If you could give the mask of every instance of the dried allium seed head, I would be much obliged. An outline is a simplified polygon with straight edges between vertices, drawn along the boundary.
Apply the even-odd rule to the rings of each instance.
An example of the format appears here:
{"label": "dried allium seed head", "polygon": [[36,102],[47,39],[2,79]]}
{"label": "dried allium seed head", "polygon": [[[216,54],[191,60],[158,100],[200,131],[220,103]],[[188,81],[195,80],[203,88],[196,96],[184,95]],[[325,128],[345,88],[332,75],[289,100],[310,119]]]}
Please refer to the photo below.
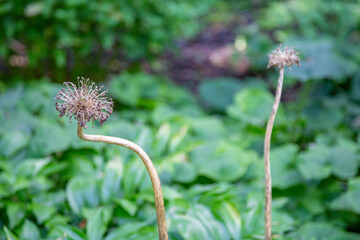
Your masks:
{"label": "dried allium seed head", "polygon": [[289,48],[287,47],[286,46],[283,52],[280,48],[278,48],[271,53],[273,54],[268,54],[269,58],[269,62],[267,66],[268,68],[272,66],[277,66],[282,69],[285,65],[289,67],[290,70],[293,64],[296,64],[299,68],[300,66],[300,59],[298,55],[301,54],[294,50],[294,47]]}
{"label": "dried allium seed head", "polygon": [[102,126],[112,112],[113,103],[111,97],[109,100],[105,95],[109,90],[101,91],[103,87],[102,85],[99,89],[94,82],[90,83],[88,79],[78,77],[78,86],[71,82],[66,82],[63,84],[67,87],[59,91],[54,99],[63,101],[62,103],[56,102],[56,110],[60,112],[60,117],[64,116],[69,117],[71,123],[72,115],[77,120],[79,125],[87,129],[87,122],[97,120]]}

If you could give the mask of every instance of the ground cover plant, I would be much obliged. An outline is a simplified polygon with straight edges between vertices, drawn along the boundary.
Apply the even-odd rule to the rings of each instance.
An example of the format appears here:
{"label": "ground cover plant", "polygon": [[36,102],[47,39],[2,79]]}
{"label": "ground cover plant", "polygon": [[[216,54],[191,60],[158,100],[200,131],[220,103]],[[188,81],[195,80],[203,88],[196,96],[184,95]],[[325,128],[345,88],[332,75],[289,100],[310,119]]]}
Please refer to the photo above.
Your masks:
{"label": "ground cover plant", "polygon": [[[66,1],[51,9],[57,14],[45,16],[52,1],[32,2],[0,1],[0,23],[8,32],[1,35],[1,48],[0,83],[0,239],[38,240],[43,239],[95,240],[130,239],[158,239],[157,220],[151,181],[141,161],[129,149],[83,141],[76,136],[77,123],[61,118],[56,110],[54,97],[65,79],[75,81],[77,75],[87,76],[105,86],[114,102],[114,111],[102,128],[98,123],[86,130],[88,134],[120,136],[141,146],[152,159],[162,184],[169,238],[174,240],[233,239],[264,239],[264,181],[263,147],[267,121],[274,101],[277,73],[275,69],[266,69],[269,53],[281,43],[285,46],[294,46],[301,55],[301,68],[285,72],[284,91],[274,125],[271,143],[272,205],[272,239],[303,239],[360,240],[360,172],[360,84],[359,5],[357,1],[271,1],[264,3],[257,1],[219,1],[204,3],[168,1],[166,6],[145,1],[142,8],[137,8],[138,1],[122,1],[129,9],[121,8],[119,22],[111,23],[118,3],[102,2],[93,5],[80,1]],[[107,50],[100,39],[113,32],[124,34]],[[21,43],[28,49],[25,53],[13,52]],[[27,57],[30,65],[19,65],[19,56]],[[186,41],[186,28],[198,36]],[[197,20],[196,29],[182,18]],[[130,12],[135,20],[128,25],[125,20]],[[230,52],[230,57],[226,61],[214,62]],[[154,45],[173,47],[165,52]],[[187,54],[194,57],[191,70]],[[45,40],[48,51],[39,49]],[[87,30],[86,24],[96,27],[94,31]],[[72,38],[66,46],[58,43]],[[64,50],[66,58],[55,52]],[[133,46],[123,39],[135,40]],[[145,23],[158,27],[147,29]],[[62,13],[65,24],[59,21]],[[113,54],[108,60],[107,51]],[[181,82],[185,78],[192,82]]]}

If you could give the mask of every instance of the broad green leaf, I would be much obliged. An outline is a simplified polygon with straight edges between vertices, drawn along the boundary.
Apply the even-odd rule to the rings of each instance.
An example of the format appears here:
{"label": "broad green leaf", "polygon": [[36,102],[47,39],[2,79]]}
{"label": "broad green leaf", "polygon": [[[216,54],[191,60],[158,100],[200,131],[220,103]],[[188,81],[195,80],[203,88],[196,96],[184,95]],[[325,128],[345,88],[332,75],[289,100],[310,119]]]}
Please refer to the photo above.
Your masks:
{"label": "broad green leaf", "polygon": [[210,206],[217,207],[219,203],[226,201],[239,202],[239,200],[237,197],[237,193],[233,186],[227,183],[217,183],[215,184],[207,185],[203,185],[197,184],[193,186],[189,190],[186,194],[187,199],[191,199],[191,201],[195,201],[200,203],[204,205]]}
{"label": "broad green leaf", "polygon": [[165,150],[166,149],[170,139],[171,133],[171,127],[169,123],[163,123],[159,128],[155,136],[154,151],[156,154],[157,155],[162,155],[162,154]]}
{"label": "broad green leaf", "polygon": [[355,211],[355,212],[360,213],[359,198],[360,200],[360,177],[356,177],[358,178],[351,179],[349,182],[349,191],[348,196],[349,202],[351,206]]}
{"label": "broad green leaf", "polygon": [[86,216],[87,223],[86,226],[86,234],[89,240],[99,240],[103,239],[103,235],[105,234],[107,226],[107,222],[103,213],[103,209],[101,208],[97,208],[90,211],[87,211]]}
{"label": "broad green leaf", "polygon": [[134,125],[128,122],[124,121],[116,121],[114,122],[108,122],[105,126],[105,123],[103,129],[107,135],[114,136],[126,139],[134,139],[138,133],[139,132],[137,127]]}
{"label": "broad green leaf", "polygon": [[330,176],[332,170],[330,165],[329,160],[330,149],[324,146],[316,145],[311,148],[305,152],[300,153],[299,158],[298,156],[297,166],[302,176],[307,180],[321,180],[326,178]]}
{"label": "broad green leaf", "polygon": [[201,99],[207,107],[219,111],[224,111],[228,105],[232,103],[234,95],[242,88],[242,84],[238,79],[226,77],[219,77],[221,78],[209,79],[205,80],[200,83],[199,90],[199,94]]}
{"label": "broad green leaf", "polygon": [[330,40],[324,39],[318,40],[301,40],[292,42],[287,46],[294,46],[296,50],[300,51],[302,53],[301,58],[301,68],[294,67],[291,72],[286,70],[285,75],[291,76],[300,80],[305,81],[316,79],[327,79],[338,80],[346,77],[351,75],[355,73],[357,69],[356,64],[340,55],[335,51],[334,43]]}
{"label": "broad green leaf", "polygon": [[223,240],[230,239],[229,235],[225,229],[225,226],[216,219],[210,211],[209,209],[202,205],[197,204],[188,210],[186,214],[180,214],[174,213],[171,217],[171,227],[170,231],[177,231],[184,239],[203,240],[201,239],[218,240]]}
{"label": "broad green leaf", "polygon": [[221,121],[220,119],[216,118],[205,117],[203,118],[197,118],[192,120],[191,123],[192,129],[195,133],[197,137],[198,136],[202,139],[206,140],[207,141],[211,139],[218,139],[224,137],[226,133],[226,129],[224,125]]}
{"label": "broad green leaf", "polygon": [[320,214],[325,211],[325,207],[323,201],[324,201],[322,196],[321,193],[313,189],[309,189],[306,193],[307,196],[302,198],[301,203],[305,208],[308,212],[314,215]]}
{"label": "broad green leaf", "polygon": [[334,175],[342,179],[348,179],[355,176],[357,172],[359,161],[359,157],[355,152],[348,148],[344,147],[337,146],[331,149],[330,157],[330,161],[332,169]]}
{"label": "broad green leaf", "polygon": [[24,205],[20,203],[8,203],[7,206],[6,210],[7,216],[9,220],[9,226],[12,230],[13,229],[20,224],[23,220],[25,216],[25,205]]}
{"label": "broad green leaf", "polygon": [[0,117],[0,123],[2,124],[2,128],[0,129],[0,133],[3,134],[8,134],[10,130],[11,131],[17,131],[22,132],[28,136],[30,135],[34,128],[38,123],[39,120],[37,118],[26,111],[21,109],[22,110],[18,109],[20,110],[6,112],[6,116],[5,114],[2,120]]}
{"label": "broad green leaf", "polygon": [[359,72],[352,78],[351,83],[351,95],[352,99],[357,100],[355,101],[360,101],[360,95],[358,94],[360,91],[360,72]]}
{"label": "broad green leaf", "polygon": [[55,239],[57,238],[69,240],[86,240],[87,238],[80,230],[74,227],[62,225],[57,225],[52,229],[48,235],[48,238],[51,239]]}
{"label": "broad green leaf", "polygon": [[39,240],[40,238],[40,231],[36,225],[32,222],[30,220],[26,219],[25,222],[22,227],[20,237],[24,240]]}
{"label": "broad green leaf", "polygon": [[169,152],[173,153],[174,152],[180,149],[181,143],[183,143],[187,141],[185,140],[188,135],[189,126],[185,125],[184,125],[176,132],[172,135],[170,140],[169,143]]}
{"label": "broad green leaf", "polygon": [[323,131],[336,128],[338,125],[342,123],[344,117],[344,113],[342,109],[338,107],[332,107],[324,106],[324,104],[325,103],[313,101],[305,110],[305,112],[306,128],[312,131],[318,132],[319,131]]}
{"label": "broad green leaf", "polygon": [[57,212],[57,209],[54,207],[53,206],[49,207],[50,206],[41,205],[36,203],[32,203],[31,208],[35,216],[38,223],[41,224],[48,219]]}
{"label": "broad green leaf", "polygon": [[69,146],[71,142],[71,138],[63,128],[59,127],[59,125],[46,121],[41,121],[35,130],[35,133],[30,144],[29,155],[33,157],[38,157],[45,156],[52,153],[59,152],[66,150]]}
{"label": "broad green leaf", "polygon": [[258,234],[263,234],[264,224],[264,220],[263,215],[264,217],[263,206],[264,206],[257,196],[255,196],[251,195],[247,197],[247,202],[246,211],[243,218],[243,235],[241,235],[245,238],[247,237],[251,239],[252,238]]}
{"label": "broad green leaf", "polygon": [[321,240],[326,240],[330,239],[340,233],[341,233],[341,231],[330,224],[321,222],[309,222],[307,223],[306,223],[302,226],[294,233],[289,236],[293,237],[299,240],[306,240],[310,239]]}
{"label": "broad green leaf", "polygon": [[296,222],[294,218],[287,212],[277,209],[272,212],[272,218],[273,232],[277,234],[282,236],[286,233],[296,228]]}
{"label": "broad green leaf", "polygon": [[251,163],[258,160],[258,156],[254,152],[242,149],[238,147],[232,146],[228,143],[224,143],[220,144],[215,142],[208,142],[196,148],[191,154],[191,159],[197,168],[199,174],[203,175],[215,180],[220,181],[233,181],[238,179],[243,176],[246,172],[248,168]]}
{"label": "broad green leaf", "polygon": [[28,145],[29,141],[29,136],[27,135],[23,132],[17,131],[16,131],[8,133],[0,138],[0,152],[2,156],[8,157],[15,153],[24,148]]}
{"label": "broad green leaf", "polygon": [[332,201],[330,205],[331,208],[336,210],[340,210],[351,211],[355,213],[360,214],[360,208],[359,204],[360,194],[360,177],[358,177],[353,179],[349,180],[348,185],[348,190],[337,198]]}
{"label": "broad green leaf", "polygon": [[123,198],[124,199],[115,200],[115,202],[121,206],[130,216],[135,216],[137,209],[138,211],[138,206],[135,204],[137,203],[135,203]]}
{"label": "broad green leaf", "polygon": [[176,117],[178,117],[182,115],[177,111],[169,106],[157,106],[152,113],[152,121],[157,125],[159,125]]}
{"label": "broad green leaf", "polygon": [[173,168],[174,166],[174,170],[173,179],[178,182],[183,183],[189,183],[195,180],[195,179],[197,175],[197,171],[194,165],[190,163],[186,162],[181,162],[177,163],[174,163]]}
{"label": "broad green leaf", "polygon": [[146,222],[132,222],[130,223],[126,223],[122,226],[119,227],[108,234],[105,238],[105,240],[109,240],[126,239],[130,236],[137,233],[138,232],[143,228],[149,224]]}
{"label": "broad green leaf", "polygon": [[134,158],[129,162],[125,165],[124,178],[123,176],[122,186],[124,190],[125,195],[128,196],[136,193],[136,192],[141,186],[145,182],[149,182],[146,184],[150,185],[150,179],[147,172],[145,167],[142,161],[137,156]]}
{"label": "broad green leaf", "polygon": [[55,206],[59,206],[65,203],[66,199],[66,194],[64,189],[60,189],[59,191],[53,192],[45,192],[41,194],[34,196],[33,199],[32,198],[34,204],[38,204],[42,206],[51,206],[51,207]]}
{"label": "broad green leaf", "polygon": [[15,234],[14,234],[5,226],[4,225],[4,229],[7,239],[5,240],[18,240],[18,239]]}
{"label": "broad green leaf", "polygon": [[271,161],[272,185],[277,188],[284,189],[295,185],[301,182],[302,179],[297,169],[294,168],[296,156],[298,151],[298,147],[293,144],[288,144],[277,148],[271,151],[270,159]]}
{"label": "broad green leaf", "polygon": [[27,159],[18,165],[15,170],[15,174],[19,176],[28,177],[33,177],[37,176],[40,171],[51,161],[51,158],[49,157],[47,158],[31,159]]}
{"label": "broad green leaf", "polygon": [[53,228],[58,226],[67,225],[72,220],[71,218],[67,216],[66,218],[65,216],[58,214],[56,214],[51,217],[51,218],[44,222],[44,226],[49,229],[53,229]]}
{"label": "broad green leaf", "polygon": [[234,99],[234,103],[228,107],[227,111],[228,115],[232,117],[242,121],[245,123],[258,126],[261,126],[265,124],[270,114],[272,108],[273,102],[274,97],[267,91],[263,89],[253,88],[245,88],[236,94]]}
{"label": "broad green leaf", "polygon": [[164,199],[165,200],[170,200],[170,201],[178,199],[182,199],[184,197],[182,193],[176,189],[168,186],[166,186],[168,185],[162,186],[163,193]]}
{"label": "broad green leaf", "polygon": [[217,212],[221,219],[223,223],[224,223],[231,238],[232,239],[236,240],[240,240],[241,238],[241,230],[242,220],[239,212],[235,207],[235,206],[228,202],[222,202],[220,206],[218,208]]}
{"label": "broad green leaf", "polygon": [[104,178],[102,182],[101,193],[101,199],[104,204],[113,198],[119,195],[120,187],[124,169],[123,163],[121,158],[117,157],[112,158],[107,164],[105,168],[105,174]]}
{"label": "broad green leaf", "polygon": [[205,227],[212,237],[212,239],[217,239],[221,240],[230,239],[229,235],[226,230],[224,225],[215,218],[215,217],[207,207],[200,205],[196,205],[191,209],[190,210],[190,216],[192,216],[200,220],[201,224]]}
{"label": "broad green leaf", "polygon": [[94,207],[98,205],[99,201],[99,192],[97,188],[97,180],[93,178],[89,177],[75,177],[70,180],[67,185],[66,189],[66,193],[67,199],[71,208],[75,213],[80,214],[84,207]]}
{"label": "broad green leaf", "polygon": [[22,84],[20,84],[14,88],[12,88],[8,90],[4,93],[0,95],[0,110],[3,111],[8,111],[15,108],[19,100],[20,100],[24,93],[24,85]]}
{"label": "broad green leaf", "polygon": [[[38,83],[37,85],[28,87],[24,93],[19,103],[19,105],[28,111],[34,114],[36,114],[41,111],[42,111],[42,107],[43,108],[48,106],[45,106],[49,104],[49,99],[45,96],[44,95],[42,90]],[[41,82],[40,85],[42,85]],[[33,100],[36,99],[36,101]]]}
{"label": "broad green leaf", "polygon": [[69,168],[68,166],[66,173],[65,171],[65,176],[68,175],[69,177],[76,176],[94,176],[96,171],[94,164],[94,160],[95,156],[92,151],[86,150],[82,150],[84,151],[73,151],[65,153],[63,157],[65,161],[69,163]]}

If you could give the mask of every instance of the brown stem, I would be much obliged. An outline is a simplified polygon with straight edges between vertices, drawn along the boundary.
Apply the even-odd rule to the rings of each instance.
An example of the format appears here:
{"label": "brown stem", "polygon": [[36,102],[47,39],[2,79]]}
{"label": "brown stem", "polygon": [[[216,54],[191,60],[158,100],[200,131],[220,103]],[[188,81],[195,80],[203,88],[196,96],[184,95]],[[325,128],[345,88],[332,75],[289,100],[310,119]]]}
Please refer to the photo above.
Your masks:
{"label": "brown stem", "polygon": [[132,150],[140,157],[145,165],[148,172],[150,176],[153,188],[155,199],[155,203],[157,218],[159,234],[159,240],[168,240],[168,236],[166,223],[165,218],[165,209],[160,180],[158,176],[157,172],[150,158],[142,148],[136,144],[128,140],[120,138],[100,135],[88,135],[84,134],[83,129],[80,125],[78,125],[77,132],[78,137],[83,140],[95,142],[100,142],[112,144],[122,146]]}
{"label": "brown stem", "polygon": [[282,87],[284,75],[284,67],[281,67],[276,91],[275,99],[270,116],[268,121],[265,136],[264,147],[264,151],[265,185],[265,240],[271,240],[272,236],[271,229],[271,211],[272,193],[271,180],[270,157],[270,150],[271,136],[274,122],[280,101],[281,97]]}

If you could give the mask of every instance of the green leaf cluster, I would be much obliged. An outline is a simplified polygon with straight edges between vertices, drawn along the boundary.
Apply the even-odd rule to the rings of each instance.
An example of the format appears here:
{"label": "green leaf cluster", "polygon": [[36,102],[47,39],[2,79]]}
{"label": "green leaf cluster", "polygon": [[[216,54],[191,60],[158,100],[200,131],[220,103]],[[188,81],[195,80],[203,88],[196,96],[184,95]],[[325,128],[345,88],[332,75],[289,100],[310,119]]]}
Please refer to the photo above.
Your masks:
{"label": "green leaf cluster", "polygon": [[[87,133],[112,135],[129,139],[142,146],[152,158],[161,178],[167,213],[170,239],[258,239],[263,233],[263,175],[262,144],[266,121],[273,97],[263,84],[246,80],[233,96],[233,101],[217,109],[215,113],[205,112],[190,94],[161,77],[140,73],[126,73],[113,77],[110,81],[110,92],[119,106],[103,127],[87,128]],[[0,132],[0,200],[1,224],[5,227],[1,237],[9,239],[157,239],[156,217],[151,182],[140,159],[128,149],[103,144],[80,141],[76,135],[76,123],[69,123],[67,119],[59,119],[52,100],[60,86],[43,80],[8,89],[0,98],[0,122],[3,127]],[[357,104],[350,94],[331,97],[324,92],[322,97],[313,98],[311,102],[299,100],[282,104],[275,125],[271,156],[274,202],[273,209],[274,233],[277,239],[324,239],[331,233],[332,239],[359,239],[359,235],[346,231],[359,223],[359,179],[360,151],[357,131],[348,131],[357,115],[345,115],[349,108],[355,108]],[[230,82],[226,78],[224,82],[214,86],[226,86]],[[323,83],[316,81],[313,92]],[[33,97],[37,100],[31,102],[27,99]]]}

